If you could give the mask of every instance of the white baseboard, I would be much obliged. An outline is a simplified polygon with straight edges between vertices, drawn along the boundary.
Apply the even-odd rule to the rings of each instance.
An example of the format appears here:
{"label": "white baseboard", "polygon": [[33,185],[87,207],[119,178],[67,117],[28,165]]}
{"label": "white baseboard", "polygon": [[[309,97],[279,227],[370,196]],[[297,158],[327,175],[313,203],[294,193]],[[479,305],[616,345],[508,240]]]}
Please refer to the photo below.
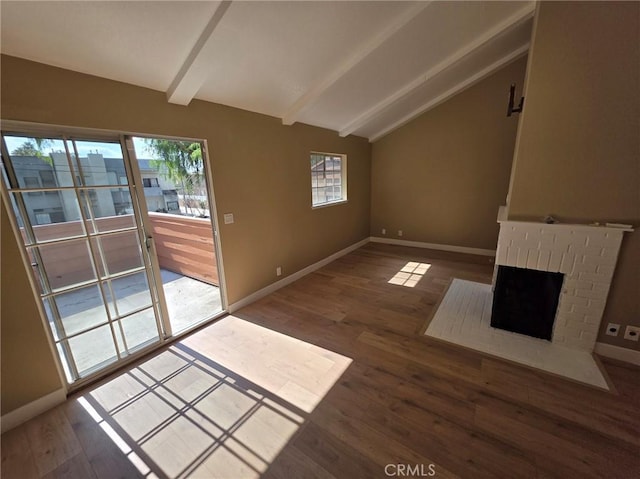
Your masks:
{"label": "white baseboard", "polygon": [[48,410],[62,403],[66,400],[66,394],[65,389],[61,388],[6,414],[0,418],[0,428],[2,433],[14,428]]}
{"label": "white baseboard", "polygon": [[405,246],[454,252],[479,255],[488,256],[496,256],[496,250],[484,249],[451,245],[439,244],[435,244],[415,241],[403,240],[391,238],[371,237],[371,242]]}
{"label": "white baseboard", "polygon": [[604,343],[596,342],[594,352],[599,355],[629,363],[640,366],[640,351],[625,348]]}
{"label": "white baseboard", "polygon": [[231,314],[239,309],[248,305],[305,276],[310,273],[317,270],[339,258],[363,246],[369,242],[371,238],[366,238],[319,261],[300,270],[251,294],[228,306],[228,310]]}

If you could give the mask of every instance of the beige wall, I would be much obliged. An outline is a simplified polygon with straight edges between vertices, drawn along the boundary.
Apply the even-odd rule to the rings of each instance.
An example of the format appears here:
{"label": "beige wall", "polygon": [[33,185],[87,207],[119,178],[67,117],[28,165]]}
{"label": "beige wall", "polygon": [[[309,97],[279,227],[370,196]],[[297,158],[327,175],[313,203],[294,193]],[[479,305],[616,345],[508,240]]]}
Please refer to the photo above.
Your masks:
{"label": "beige wall", "polygon": [[[522,116],[510,195],[509,219],[536,219],[551,214],[562,220],[581,222],[604,221],[630,223],[640,229],[640,3],[588,2],[543,2],[539,7],[527,83],[525,110]],[[640,350],[640,344],[604,335],[603,331],[607,322],[640,326],[640,231],[625,235],[623,246],[598,341]]]}
{"label": "beige wall", "polygon": [[5,414],[21,406],[37,399],[62,387],[36,304],[8,217],[4,203],[0,210],[1,221],[1,241],[0,272],[2,284],[0,297],[1,337],[0,343],[1,379],[1,414]]}
{"label": "beige wall", "polygon": [[[231,225],[219,224],[229,303],[233,303],[274,282],[276,267],[281,265],[284,277],[369,236],[370,180],[370,146],[366,139],[355,137],[341,138],[335,132],[305,125],[283,126],[279,119],[206,102],[194,101],[187,107],[168,104],[163,93],[2,55],[2,118],[53,124],[205,139],[208,143],[218,214],[234,213],[235,223]],[[311,150],[346,154],[348,158],[348,203],[312,211],[311,204],[309,154]],[[27,305],[29,315],[35,314],[31,290],[16,289],[16,300]],[[3,404],[19,405],[20,400],[13,397],[13,391],[2,388]],[[7,375],[11,369],[29,370],[37,365],[23,362],[7,365]],[[1,325],[4,342],[6,331],[15,331],[11,317]],[[3,242],[2,250],[16,247],[9,241]]]}
{"label": "beige wall", "polygon": [[387,237],[398,238],[397,230],[404,230],[402,239],[432,243],[488,249],[496,249],[498,229],[496,220],[499,205],[505,204],[513,155],[518,116],[506,117],[507,99],[510,83],[515,82],[521,91],[526,67],[526,57],[514,62],[460,94],[381,139],[373,144],[371,215],[371,235],[382,236],[381,229],[386,227]]}

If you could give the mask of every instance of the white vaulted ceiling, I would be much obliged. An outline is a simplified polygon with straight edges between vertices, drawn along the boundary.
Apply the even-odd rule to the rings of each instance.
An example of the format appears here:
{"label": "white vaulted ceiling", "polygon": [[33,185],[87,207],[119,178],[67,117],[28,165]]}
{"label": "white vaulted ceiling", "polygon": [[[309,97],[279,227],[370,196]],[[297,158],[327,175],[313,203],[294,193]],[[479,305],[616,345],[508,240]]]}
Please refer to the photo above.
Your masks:
{"label": "white vaulted ceiling", "polygon": [[0,2],[2,53],[166,92],[168,102],[187,105],[195,98],[279,117],[285,125],[301,122],[336,130],[343,136],[354,134],[375,140],[459,92],[528,51],[535,2],[525,1],[504,2],[300,1],[235,1],[213,2],[22,2],[4,1]]}

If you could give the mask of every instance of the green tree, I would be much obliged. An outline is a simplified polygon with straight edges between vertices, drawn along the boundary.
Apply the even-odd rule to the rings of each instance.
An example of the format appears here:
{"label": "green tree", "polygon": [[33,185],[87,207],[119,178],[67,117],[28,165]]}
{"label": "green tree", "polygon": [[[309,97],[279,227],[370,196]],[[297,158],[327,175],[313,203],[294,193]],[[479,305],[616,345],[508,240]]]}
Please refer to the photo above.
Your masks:
{"label": "green tree", "polygon": [[27,141],[12,151],[11,155],[20,156],[32,156],[41,157],[42,153],[38,147],[31,141]]}
{"label": "green tree", "polygon": [[34,138],[32,139],[27,139],[23,144],[16,148],[11,153],[11,155],[20,156],[28,156],[37,157],[52,166],[54,165],[51,157],[45,155],[42,150],[52,145],[51,140],[39,138]]}
{"label": "green tree", "polygon": [[199,216],[203,216],[205,208],[200,208],[201,204],[192,198],[196,191],[204,182],[202,153],[200,143],[194,142],[159,139],[145,139],[146,147],[158,158],[151,161],[151,165],[158,170],[163,177],[181,188],[185,209],[193,213],[194,206]]}

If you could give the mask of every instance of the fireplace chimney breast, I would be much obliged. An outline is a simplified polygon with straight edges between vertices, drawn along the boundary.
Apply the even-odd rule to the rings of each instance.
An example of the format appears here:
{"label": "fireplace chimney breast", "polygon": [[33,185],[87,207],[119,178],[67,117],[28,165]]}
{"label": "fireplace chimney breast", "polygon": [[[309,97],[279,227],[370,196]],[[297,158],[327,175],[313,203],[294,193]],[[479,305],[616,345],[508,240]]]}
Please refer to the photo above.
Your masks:
{"label": "fireplace chimney breast", "polygon": [[633,230],[626,228],[558,223],[550,224],[520,221],[500,220],[500,230],[496,255],[496,273],[499,265],[565,274],[564,281],[560,292],[551,341],[564,346],[593,352],[624,232]]}

